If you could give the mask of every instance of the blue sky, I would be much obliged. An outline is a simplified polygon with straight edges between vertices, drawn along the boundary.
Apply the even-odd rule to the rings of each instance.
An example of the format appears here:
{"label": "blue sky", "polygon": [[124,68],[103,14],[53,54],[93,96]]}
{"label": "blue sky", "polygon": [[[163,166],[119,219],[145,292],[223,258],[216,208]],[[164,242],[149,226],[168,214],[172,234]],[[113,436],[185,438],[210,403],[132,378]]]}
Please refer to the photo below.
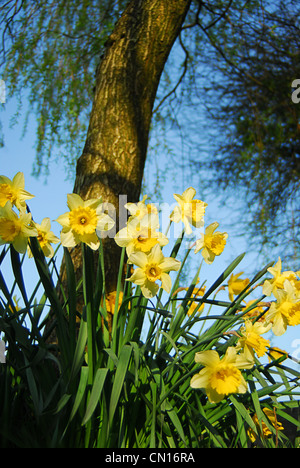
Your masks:
{"label": "blue sky", "polygon": [[[35,196],[29,203],[30,209],[36,222],[40,222],[46,216],[52,220],[52,230],[59,237],[60,225],[54,221],[59,215],[67,211],[67,194],[73,191],[73,181],[66,179],[66,172],[62,164],[53,163],[50,167],[50,173],[45,184],[43,177],[37,179],[31,175],[35,152],[35,123],[33,117],[29,123],[28,132],[21,139],[23,126],[22,115],[18,124],[10,129],[10,121],[14,114],[15,107],[13,99],[9,100],[7,96],[7,101],[5,105],[0,103],[2,107],[0,117],[3,124],[4,139],[5,145],[0,150],[0,173],[11,178],[20,170],[25,174],[25,188]],[[229,235],[228,241],[224,253],[211,265],[203,264],[201,272],[201,282],[206,278],[208,288],[225,269],[231,261],[241,253],[247,250],[247,246],[244,241],[234,235],[227,223],[226,229]],[[288,331],[281,337],[272,337],[273,346],[279,346],[300,359],[300,326],[296,327],[289,327]],[[164,202],[174,204],[173,193],[182,193],[188,186],[179,177],[176,182],[170,181],[164,188]],[[220,212],[219,208],[213,201],[205,200],[208,204],[206,225],[215,220],[220,221],[220,230],[222,230],[221,221],[229,218],[231,214],[224,211]],[[256,253],[252,252],[246,256],[235,272],[245,271],[243,277],[247,276],[247,272],[252,272],[254,265],[265,266],[258,261]],[[29,289],[37,278],[32,260],[27,259],[24,266],[25,282]],[[6,262],[2,267],[3,273],[8,282],[12,279],[9,266]],[[197,192],[196,198],[202,198],[196,186]],[[196,265],[194,253],[192,253],[194,266]],[[223,299],[227,300],[226,293],[222,293]]]}

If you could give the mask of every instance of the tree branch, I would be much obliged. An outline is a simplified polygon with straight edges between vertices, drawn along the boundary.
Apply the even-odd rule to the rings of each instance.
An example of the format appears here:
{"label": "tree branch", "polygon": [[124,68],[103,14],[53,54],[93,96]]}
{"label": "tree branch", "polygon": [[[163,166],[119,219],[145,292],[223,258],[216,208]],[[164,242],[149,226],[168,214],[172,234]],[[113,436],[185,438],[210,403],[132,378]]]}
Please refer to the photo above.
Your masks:
{"label": "tree branch", "polygon": [[181,46],[185,54],[185,58],[183,64],[183,70],[176,84],[170,92],[165,95],[156,107],[153,112],[154,115],[158,110],[169,97],[173,94],[175,94],[177,89],[182,82],[187,72],[189,59],[189,54],[187,50],[182,41],[181,35],[180,34],[178,38]]}

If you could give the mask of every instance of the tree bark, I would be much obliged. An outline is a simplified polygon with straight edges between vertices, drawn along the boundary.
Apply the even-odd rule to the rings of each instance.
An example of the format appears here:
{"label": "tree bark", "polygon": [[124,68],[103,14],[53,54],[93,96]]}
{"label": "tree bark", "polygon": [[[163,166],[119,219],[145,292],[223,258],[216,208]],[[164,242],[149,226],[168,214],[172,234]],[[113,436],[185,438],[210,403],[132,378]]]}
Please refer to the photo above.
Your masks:
{"label": "tree bark", "polygon": [[[118,222],[119,207],[119,195],[127,195],[127,201],[137,202],[140,194],[147,149],[149,132],[153,106],[162,71],[188,11],[191,0],[131,0],[115,27],[107,42],[107,47],[97,71],[95,93],[85,145],[77,164],[74,191],[84,199],[102,197],[103,201],[115,207],[116,231],[121,227]],[[103,240],[104,245],[107,293],[115,289],[119,263],[120,249],[110,236]],[[75,248],[72,255],[78,278],[81,274],[81,248]]]}

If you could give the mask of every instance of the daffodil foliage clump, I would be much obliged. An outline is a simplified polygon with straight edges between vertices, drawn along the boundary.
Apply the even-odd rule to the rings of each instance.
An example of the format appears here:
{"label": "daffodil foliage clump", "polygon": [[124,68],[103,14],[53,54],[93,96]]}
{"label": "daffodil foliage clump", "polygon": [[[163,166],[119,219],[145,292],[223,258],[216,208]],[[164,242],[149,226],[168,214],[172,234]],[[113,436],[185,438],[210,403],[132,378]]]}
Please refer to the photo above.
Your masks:
{"label": "daffodil foliage clump", "polygon": [[[38,223],[30,211],[29,203],[33,195],[26,190],[23,173],[17,173],[13,179],[0,175],[0,242],[2,246],[0,281],[0,320],[1,342],[7,350],[0,360],[0,447],[187,448],[216,447],[297,447],[299,395],[299,366],[294,357],[272,345],[273,338],[300,324],[300,272],[285,271],[280,260],[268,265],[253,278],[245,278],[237,268],[243,258],[243,253],[207,286],[202,268],[212,268],[226,247],[228,234],[219,230],[218,222],[205,226],[206,203],[196,198],[196,192],[192,187],[175,196],[174,206],[168,216],[166,229],[162,232],[163,221],[156,205],[148,202],[146,195],[138,204],[127,203],[128,222],[115,233],[115,220],[104,210],[101,199],[84,200],[77,194],[67,195],[68,211],[59,213],[55,221],[60,229],[59,237],[52,232],[50,219],[46,217]],[[106,290],[103,236],[113,236],[121,251],[117,289],[109,294]],[[83,272],[79,282],[75,281],[72,249],[81,243]],[[28,292],[23,268],[30,261],[38,273],[38,281]],[[191,254],[198,266],[187,284],[183,273]],[[58,251],[63,251],[67,278],[64,283],[61,279],[56,260]],[[174,226],[180,227],[180,234],[172,242],[170,234]],[[8,264],[13,272],[11,285],[8,279]]]}

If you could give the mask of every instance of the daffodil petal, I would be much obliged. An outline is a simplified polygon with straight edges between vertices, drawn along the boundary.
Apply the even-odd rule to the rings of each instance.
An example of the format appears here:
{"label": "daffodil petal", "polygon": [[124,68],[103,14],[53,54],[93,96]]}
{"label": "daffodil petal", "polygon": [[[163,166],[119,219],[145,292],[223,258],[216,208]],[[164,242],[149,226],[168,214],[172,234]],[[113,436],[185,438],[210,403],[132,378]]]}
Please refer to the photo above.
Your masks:
{"label": "daffodil petal", "polygon": [[162,273],[160,279],[162,283],[162,288],[168,293],[170,292],[172,285],[172,281],[170,276],[166,273]]}
{"label": "daffodil petal", "polygon": [[190,382],[190,386],[193,388],[204,388],[208,386],[209,380],[209,373],[200,371],[200,372],[196,374],[191,378]]}
{"label": "daffodil petal", "polygon": [[186,202],[190,202],[194,197],[196,195],[196,191],[193,187],[189,187],[183,192],[182,197]]}
{"label": "daffodil petal", "polygon": [[102,214],[99,218],[96,229],[100,231],[107,231],[113,228],[115,223],[113,219],[108,215],[106,214]]}
{"label": "daffodil petal", "polygon": [[163,272],[174,271],[178,271],[180,267],[181,263],[180,261],[171,257],[165,257],[159,266]]}
{"label": "daffodil petal", "polygon": [[137,268],[128,280],[134,282],[135,284],[140,285],[144,284],[145,280],[146,280],[146,276],[144,272],[141,268]]}
{"label": "daffodil petal", "polygon": [[67,212],[63,214],[58,217],[55,221],[62,225],[63,227],[68,226],[69,226],[69,212]]}
{"label": "daffodil petal", "polygon": [[160,264],[164,259],[164,257],[160,247],[157,243],[152,249],[148,257],[148,262],[151,263],[151,262]]}
{"label": "daffodil petal", "polygon": [[61,242],[64,247],[66,247],[70,248],[75,247],[78,242],[77,241],[74,234],[71,230],[65,230],[67,231],[62,230],[60,235],[61,239]]}
{"label": "daffodil petal", "polygon": [[82,198],[77,194],[75,193],[70,193],[72,194],[67,194],[67,204],[70,210],[76,209],[77,208],[81,206],[83,206],[84,202]]}
{"label": "daffodil petal", "polygon": [[158,284],[154,283],[155,282],[146,281],[144,285],[142,287],[141,285],[141,290],[144,296],[145,297],[150,299],[154,297],[157,293],[159,289],[159,288]]}
{"label": "daffodil petal", "polygon": [[28,237],[21,236],[17,236],[13,242],[13,246],[17,252],[23,254],[26,252],[28,243]]}
{"label": "daffodil petal", "polygon": [[92,250],[96,250],[99,248],[100,244],[100,242],[95,232],[90,234],[78,235],[80,241],[83,242],[89,246]]}
{"label": "daffodil petal", "polygon": [[25,186],[25,182],[24,173],[22,172],[18,172],[13,178],[12,183],[13,181],[13,185],[15,185],[21,188],[24,188]]}
{"label": "daffodil petal", "polygon": [[141,268],[142,268],[146,265],[148,260],[147,255],[143,252],[133,252],[129,257],[129,261],[134,264]]}
{"label": "daffodil petal", "polygon": [[217,364],[218,363],[220,359],[218,354],[217,351],[213,350],[209,350],[205,351],[199,352],[195,354],[195,362],[198,362],[202,364],[203,365],[213,366]]}

